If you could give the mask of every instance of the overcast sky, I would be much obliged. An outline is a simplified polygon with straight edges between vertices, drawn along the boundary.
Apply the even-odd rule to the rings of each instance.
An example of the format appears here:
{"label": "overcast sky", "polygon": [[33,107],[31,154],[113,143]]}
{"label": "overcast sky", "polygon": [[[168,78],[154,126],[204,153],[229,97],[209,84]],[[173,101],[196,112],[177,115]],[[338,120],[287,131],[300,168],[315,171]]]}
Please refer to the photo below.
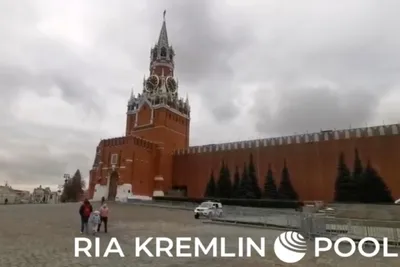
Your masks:
{"label": "overcast sky", "polygon": [[0,5],[0,116],[0,184],[7,180],[12,186],[30,189],[38,184],[55,186],[62,182],[63,173],[73,173],[78,167],[86,178],[93,160],[96,146],[101,138],[124,135],[126,105],[132,86],[137,94],[141,89],[143,76],[148,74],[150,48],[156,41],[161,27],[163,10],[167,9],[166,17],[169,39],[176,52],[176,74],[179,80],[181,97],[189,94],[192,107],[191,140],[192,145],[302,133],[329,129],[397,123],[400,110],[400,15],[400,1],[370,1],[366,0],[338,1],[272,1],[264,0],[206,1],[202,0],[161,1],[88,1],[23,1],[1,0]]}

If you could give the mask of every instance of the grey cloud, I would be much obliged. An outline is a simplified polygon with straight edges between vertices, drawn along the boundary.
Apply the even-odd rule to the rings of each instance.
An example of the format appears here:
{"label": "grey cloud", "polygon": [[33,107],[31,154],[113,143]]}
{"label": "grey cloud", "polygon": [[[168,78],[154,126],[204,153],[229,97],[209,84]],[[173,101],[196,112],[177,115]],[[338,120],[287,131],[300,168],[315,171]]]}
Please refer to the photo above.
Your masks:
{"label": "grey cloud", "polygon": [[256,94],[257,100],[253,110],[256,116],[256,129],[261,133],[267,134],[273,133],[279,135],[288,135],[298,133],[313,132],[323,130],[329,130],[353,127],[364,127],[371,119],[379,103],[378,93],[364,89],[339,91],[327,86],[318,86],[320,87],[298,88],[289,88],[292,90],[284,90],[279,96],[279,100],[277,104],[277,109],[273,112],[267,108],[264,101],[268,96],[261,90]]}
{"label": "grey cloud", "polygon": [[11,177],[11,183],[22,184],[60,184],[62,180],[62,175],[66,172],[72,172],[79,168],[84,171],[82,176],[87,177],[87,170],[91,163],[92,159],[99,137],[91,132],[81,131],[59,127],[40,126],[32,124],[18,125],[14,123],[2,124],[2,130],[0,134],[1,141],[0,156],[0,173],[4,177]]}
{"label": "grey cloud", "polygon": [[[392,90],[398,90],[400,63],[397,3],[375,4],[371,1],[353,1],[348,6],[337,3],[322,4],[316,1],[309,5],[302,3],[288,10],[279,0],[264,7],[255,3],[241,9],[214,1],[158,1],[124,2],[81,2],[79,8],[86,10],[84,27],[90,44],[86,47],[65,40],[57,35],[48,36],[38,30],[37,26],[47,14],[40,12],[49,7],[42,4],[18,5],[11,1],[0,1],[0,13],[5,23],[0,24],[0,84],[0,115],[8,119],[0,121],[0,172],[18,183],[54,183],[67,170],[71,172],[80,167],[85,177],[92,162],[96,145],[101,137],[123,132],[125,105],[120,106],[128,97],[132,83],[141,90],[142,75],[148,73],[150,46],[155,43],[161,26],[163,9],[167,9],[167,25],[170,41],[177,53],[176,64],[180,90],[196,96],[199,115],[208,125],[191,125],[196,129],[202,129],[195,142],[205,143],[214,138],[215,133],[207,134],[214,124],[223,125],[218,130],[232,131],[233,124],[243,121],[251,130],[239,132],[237,138],[247,138],[246,134],[253,130],[263,135],[276,135],[335,128],[362,126],[376,116],[376,110],[382,98]],[[76,131],[73,124],[60,127],[44,126],[22,122],[12,111],[13,104],[18,103],[20,92],[31,91],[43,97],[49,96],[54,88],[60,89],[62,99],[79,108],[85,107],[81,118],[92,116],[97,122],[95,129]],[[259,88],[256,93],[244,91],[250,86]],[[252,103],[251,112],[245,113],[248,109],[238,105],[248,106]],[[53,14],[57,18],[57,10],[46,10]],[[78,118],[77,125],[86,123]],[[62,37],[63,26],[58,29]],[[120,120],[120,124],[113,124],[115,120]]]}

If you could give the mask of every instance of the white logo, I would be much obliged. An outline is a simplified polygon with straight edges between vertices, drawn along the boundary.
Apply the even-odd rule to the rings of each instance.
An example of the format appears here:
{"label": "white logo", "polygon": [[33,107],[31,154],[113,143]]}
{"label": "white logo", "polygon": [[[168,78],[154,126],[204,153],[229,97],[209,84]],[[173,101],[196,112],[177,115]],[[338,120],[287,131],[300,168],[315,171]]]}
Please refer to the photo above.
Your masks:
{"label": "white logo", "polygon": [[274,243],[274,251],[277,257],[282,261],[286,263],[294,263],[298,262],[305,256],[307,249],[307,244],[305,238],[301,234],[292,231],[288,231],[279,235],[276,239]]}

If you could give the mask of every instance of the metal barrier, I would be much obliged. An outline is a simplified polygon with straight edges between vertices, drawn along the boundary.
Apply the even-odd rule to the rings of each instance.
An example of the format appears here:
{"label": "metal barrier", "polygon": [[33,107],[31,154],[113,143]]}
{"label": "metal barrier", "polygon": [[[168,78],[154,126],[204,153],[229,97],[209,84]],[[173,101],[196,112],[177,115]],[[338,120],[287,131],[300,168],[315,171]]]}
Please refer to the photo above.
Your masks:
{"label": "metal barrier", "polygon": [[358,241],[365,237],[374,237],[382,243],[385,237],[388,241],[388,245],[396,247],[400,247],[400,227],[394,224],[398,223],[390,222],[384,223],[386,222],[381,221],[379,226],[374,225],[374,222],[369,220],[360,220],[337,218],[325,216],[326,215],[315,213],[317,214],[302,214],[301,219],[301,224],[299,231],[305,238],[310,239],[320,236],[327,237],[333,239],[345,236],[351,238],[356,241]]}
{"label": "metal barrier", "polygon": [[365,237],[373,237],[382,241],[384,237],[388,239],[389,244],[392,246],[400,247],[400,222],[391,222],[337,218],[319,213],[295,212],[283,212],[279,210],[272,212],[268,215],[261,214],[255,217],[252,211],[248,211],[242,210],[236,214],[234,210],[228,210],[223,218],[218,218],[212,219],[214,222],[236,224],[249,225],[286,230],[294,230],[300,232],[306,239],[313,239],[319,236],[327,237],[333,239],[343,236],[349,237],[357,241]]}
{"label": "metal barrier", "polygon": [[[328,214],[309,212],[297,212],[293,210],[278,209],[258,208],[231,206],[223,206],[223,215],[220,217],[209,217],[210,220],[217,223],[223,223],[251,225],[286,230],[294,230],[300,232],[306,239],[312,239],[318,236],[322,236],[334,239],[343,236],[349,237],[358,240],[368,236],[381,240],[386,237],[392,246],[400,247],[400,222],[395,222],[342,218],[337,218]],[[168,202],[136,201],[132,204],[147,206],[193,211],[199,203]]]}

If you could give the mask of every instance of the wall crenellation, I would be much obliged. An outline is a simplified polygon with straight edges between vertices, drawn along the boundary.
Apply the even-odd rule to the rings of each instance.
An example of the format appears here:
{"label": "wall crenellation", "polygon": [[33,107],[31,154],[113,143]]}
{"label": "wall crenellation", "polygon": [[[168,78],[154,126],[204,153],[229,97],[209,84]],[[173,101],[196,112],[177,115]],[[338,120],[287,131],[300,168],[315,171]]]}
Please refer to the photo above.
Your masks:
{"label": "wall crenellation", "polygon": [[125,136],[121,137],[118,137],[106,139],[101,140],[101,143],[104,147],[117,146],[123,145],[127,143],[127,140]]}
{"label": "wall crenellation", "polygon": [[147,149],[153,149],[158,145],[155,143],[147,140],[136,136],[122,136],[124,137],[120,137],[105,139],[101,140],[100,144],[104,147],[108,147],[126,145],[124,144],[132,143],[138,146],[143,147]]}
{"label": "wall crenellation", "polygon": [[322,131],[313,133],[300,134],[296,135],[259,139],[217,144],[211,144],[199,146],[192,146],[186,149],[177,150],[174,152],[176,155],[213,152],[230,150],[243,149],[271,146],[309,143],[320,142],[333,140],[348,139],[361,138],[377,136],[382,136],[399,135],[400,131],[400,124],[393,124],[391,125],[385,125],[369,127],[341,130]]}

